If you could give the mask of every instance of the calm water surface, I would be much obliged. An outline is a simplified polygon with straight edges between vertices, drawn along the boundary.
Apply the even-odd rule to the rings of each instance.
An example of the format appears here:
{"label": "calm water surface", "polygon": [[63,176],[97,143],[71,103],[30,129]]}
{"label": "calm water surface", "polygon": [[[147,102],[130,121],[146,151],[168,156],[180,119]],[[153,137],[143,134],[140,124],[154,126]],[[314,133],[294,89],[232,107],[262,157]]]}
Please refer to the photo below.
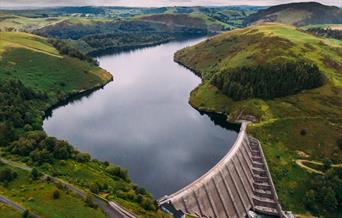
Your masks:
{"label": "calm water surface", "polygon": [[86,97],[54,110],[52,116],[44,121],[44,128],[50,135],[67,140],[83,152],[88,152],[94,157],[101,160],[107,160],[127,168],[134,182],[150,191],[157,198],[176,191],[202,175],[222,158],[236,139],[237,133],[214,124],[207,115],[202,115],[188,104],[189,93],[202,81],[188,70],[173,61],[173,55],[177,50],[196,43],[200,41],[200,39],[178,42],[173,42],[153,47],[99,57],[100,66],[113,74],[115,80],[102,89],[97,91]]}

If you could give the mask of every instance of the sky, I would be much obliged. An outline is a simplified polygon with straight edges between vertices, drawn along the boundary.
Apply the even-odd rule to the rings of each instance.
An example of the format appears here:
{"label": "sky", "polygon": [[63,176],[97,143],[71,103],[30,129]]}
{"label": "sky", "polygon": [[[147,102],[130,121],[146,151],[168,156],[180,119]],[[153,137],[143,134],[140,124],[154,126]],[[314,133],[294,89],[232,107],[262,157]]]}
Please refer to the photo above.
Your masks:
{"label": "sky", "polygon": [[[263,6],[279,4],[302,1],[314,1],[312,0],[0,0],[0,8],[13,7],[40,7],[63,6],[79,6],[84,5],[107,6],[128,6],[133,7],[137,6],[146,7],[175,6],[202,6],[209,5],[213,6],[232,5],[259,5]],[[315,0],[323,4],[334,5],[342,7],[342,0]]]}

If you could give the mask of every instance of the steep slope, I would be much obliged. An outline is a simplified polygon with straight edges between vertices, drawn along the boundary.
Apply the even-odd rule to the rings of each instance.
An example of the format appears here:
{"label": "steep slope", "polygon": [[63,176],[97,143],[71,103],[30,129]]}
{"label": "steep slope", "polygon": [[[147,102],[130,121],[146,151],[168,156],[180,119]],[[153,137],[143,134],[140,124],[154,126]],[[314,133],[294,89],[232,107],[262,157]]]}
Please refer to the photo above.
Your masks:
{"label": "steep slope", "polygon": [[22,81],[24,85],[37,91],[45,92],[55,98],[64,98],[66,95],[104,85],[106,83],[111,80],[112,75],[100,68],[90,63],[85,62],[78,59],[67,56],[60,55],[58,51],[53,46],[47,42],[47,39],[32,34],[16,32],[1,32],[0,61],[0,79],[18,79]]}
{"label": "steep slope", "polygon": [[245,25],[256,23],[267,22],[276,22],[288,24],[292,24],[297,26],[301,26],[311,24],[337,23],[342,23],[342,9],[334,6],[328,6],[315,2],[303,2],[301,3],[293,3],[274,6],[267,9],[261,10],[256,13],[246,17],[244,21]]}
{"label": "steep slope", "polygon": [[[217,112],[226,114],[229,120],[244,119],[254,120],[256,124],[250,126],[248,131],[261,141],[265,152],[280,200],[285,210],[291,210],[297,213],[307,213],[307,209],[316,215],[323,214],[329,217],[333,217],[340,212],[334,209],[340,207],[338,203],[339,193],[337,186],[329,187],[334,195],[332,199],[321,201],[320,193],[324,192],[314,184],[322,182],[304,169],[294,163],[295,159],[306,159],[321,162],[328,159],[337,164],[342,163],[342,150],[339,146],[338,140],[342,140],[342,113],[340,109],[342,105],[342,41],[317,37],[283,24],[272,24],[268,23],[227,32],[211,38],[197,45],[180,50],[175,55],[175,60],[191,69],[203,79],[202,84],[192,91],[189,104],[202,111]],[[283,84],[292,85],[298,80],[312,79],[312,76],[299,73],[303,68],[296,68],[292,71],[284,71],[285,77],[274,78],[274,74],[282,75],[277,70],[285,63],[295,63],[299,60],[303,61],[312,66],[316,66],[325,79],[321,87],[300,91],[296,94],[288,93],[286,97],[270,98],[249,96],[246,100],[235,100],[233,93],[226,93],[223,86],[217,84],[217,77],[230,78],[234,74],[234,82],[243,84],[247,82],[258,84],[257,90],[265,88],[271,92],[276,92],[282,89]],[[333,177],[322,177],[326,181]],[[242,87],[243,92],[247,87]],[[231,90],[236,91],[235,86]],[[268,88],[267,84],[273,85]],[[292,91],[293,87],[287,90]]]}
{"label": "steep slope", "polygon": [[175,55],[175,60],[197,71],[206,80],[210,80],[216,73],[224,71],[227,69],[238,68],[243,66],[250,67],[271,64],[277,64],[289,61],[295,61],[299,59],[303,59],[308,60],[321,68],[326,76],[334,83],[341,85],[340,81],[342,80],[341,69],[341,41],[319,38],[298,30],[294,27],[289,26],[282,24],[263,24],[265,25],[252,26],[247,28],[230,31],[208,39],[200,44],[178,51]]}

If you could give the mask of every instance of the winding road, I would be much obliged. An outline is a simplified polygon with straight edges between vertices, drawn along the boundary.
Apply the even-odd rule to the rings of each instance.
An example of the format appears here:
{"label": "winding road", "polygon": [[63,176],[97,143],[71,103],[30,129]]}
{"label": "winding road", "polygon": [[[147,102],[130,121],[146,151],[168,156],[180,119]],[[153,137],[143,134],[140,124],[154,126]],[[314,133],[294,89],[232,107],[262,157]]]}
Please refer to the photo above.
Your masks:
{"label": "winding road", "polygon": [[[27,210],[27,209],[16,203],[5,197],[0,195],[0,202],[1,202],[15,209],[21,213],[22,213]],[[41,217],[35,214],[36,213],[29,212],[32,217],[35,218],[39,218]]]}
{"label": "winding road", "polygon": [[[116,203],[103,198],[101,196],[94,194],[92,194],[92,198],[93,202],[99,206],[105,213],[109,218],[135,218],[136,216],[130,212],[129,212]],[[77,187],[58,178],[45,174],[42,175],[45,177],[49,177],[52,181],[56,183],[57,182],[63,184],[64,187],[80,196],[82,198],[86,198],[87,194],[87,193]],[[31,171],[33,169],[32,168],[26,165],[17,162],[2,158],[0,158],[0,161],[3,163],[11,166],[17,168],[27,171]],[[0,196],[0,201],[9,205],[22,212],[26,209],[4,197]],[[38,218],[40,216],[34,215]]]}
{"label": "winding road", "polygon": [[[324,172],[314,169],[304,164],[306,161],[306,163],[310,163],[322,166],[325,165],[321,162],[315,161],[302,159],[299,159],[295,160],[295,163],[301,167],[302,168],[306,170],[311,173],[314,173],[324,175]],[[332,164],[331,167],[338,168],[342,168],[342,164]]]}

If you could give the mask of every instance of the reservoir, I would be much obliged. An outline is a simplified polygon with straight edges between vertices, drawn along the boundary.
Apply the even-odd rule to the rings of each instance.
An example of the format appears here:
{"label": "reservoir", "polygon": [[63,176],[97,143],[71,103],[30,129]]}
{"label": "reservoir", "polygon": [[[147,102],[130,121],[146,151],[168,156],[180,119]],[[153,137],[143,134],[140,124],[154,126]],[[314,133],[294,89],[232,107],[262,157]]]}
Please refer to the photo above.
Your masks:
{"label": "reservoir", "polygon": [[216,123],[208,115],[202,114],[188,104],[188,100],[191,92],[202,80],[191,72],[173,61],[173,55],[178,50],[197,43],[204,39],[194,39],[180,42],[172,42],[152,47],[98,57],[100,66],[112,74],[115,80],[103,88],[89,95],[53,110],[52,115],[44,120],[44,129],[49,135],[68,141],[81,151],[90,153],[93,158],[114,163],[128,169],[129,175],[135,183],[152,193],[155,198],[170,194],[187,185],[202,175],[212,167],[227,153],[237,137],[237,132]]}

